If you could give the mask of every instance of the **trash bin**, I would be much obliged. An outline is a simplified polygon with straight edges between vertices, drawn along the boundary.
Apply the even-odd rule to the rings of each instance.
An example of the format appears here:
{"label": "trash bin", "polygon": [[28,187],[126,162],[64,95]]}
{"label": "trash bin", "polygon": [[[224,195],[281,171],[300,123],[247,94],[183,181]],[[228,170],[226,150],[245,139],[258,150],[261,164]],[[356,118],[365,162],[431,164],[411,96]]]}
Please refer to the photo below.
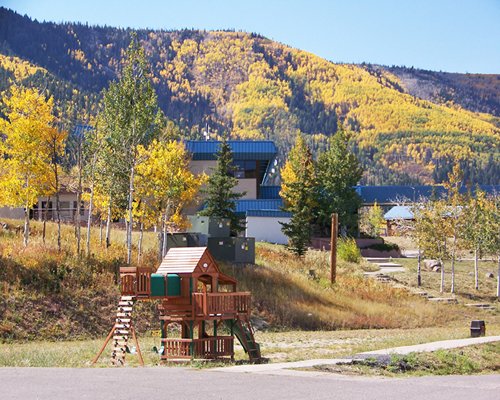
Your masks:
{"label": "trash bin", "polygon": [[476,337],[485,336],[485,324],[484,320],[473,320],[470,327],[471,333],[471,337]]}

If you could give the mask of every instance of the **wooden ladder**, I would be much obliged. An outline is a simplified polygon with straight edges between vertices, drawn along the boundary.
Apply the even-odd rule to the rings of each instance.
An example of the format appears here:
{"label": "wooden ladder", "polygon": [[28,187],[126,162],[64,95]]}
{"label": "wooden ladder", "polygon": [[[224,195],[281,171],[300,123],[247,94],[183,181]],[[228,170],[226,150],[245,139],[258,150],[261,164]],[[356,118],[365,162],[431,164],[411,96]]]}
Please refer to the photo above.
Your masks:
{"label": "wooden ladder", "polygon": [[130,296],[121,296],[116,315],[116,318],[114,326],[112,340],[113,338],[113,349],[111,359],[113,365],[118,366],[124,365],[125,359],[131,327],[131,321],[134,299]]}
{"label": "wooden ladder", "polygon": [[111,339],[113,340],[113,348],[111,358],[112,365],[117,366],[122,366],[125,362],[125,356],[128,349],[128,343],[130,334],[131,334],[135,342],[141,365],[144,365],[144,363],[140,349],[132,322],[132,314],[135,298],[131,296],[122,295],[119,302],[115,322],[104,343],[101,349],[93,361],[93,364],[95,364]]}
{"label": "wooden ladder", "polygon": [[254,334],[248,315],[244,314],[245,315],[238,315],[236,322],[241,333],[242,343],[246,349],[249,356],[250,361],[254,362],[261,360],[260,346],[255,342]]}

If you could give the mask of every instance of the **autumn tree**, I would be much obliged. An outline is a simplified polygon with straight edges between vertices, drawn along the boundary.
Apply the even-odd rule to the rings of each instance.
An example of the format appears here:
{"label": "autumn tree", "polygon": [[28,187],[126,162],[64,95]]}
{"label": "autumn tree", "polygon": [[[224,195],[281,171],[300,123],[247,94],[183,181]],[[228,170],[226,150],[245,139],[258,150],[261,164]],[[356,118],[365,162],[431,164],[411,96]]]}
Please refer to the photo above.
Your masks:
{"label": "autumn tree", "polygon": [[51,172],[50,167],[51,158],[46,145],[46,139],[53,133],[53,124],[55,119],[52,113],[53,102],[52,98],[47,99],[41,93],[34,89],[25,89],[12,86],[10,92],[10,96],[3,98],[6,119],[0,119],[0,132],[5,135],[4,140],[0,141],[0,152],[2,156],[2,170],[9,173],[0,174],[0,191],[3,197],[4,205],[24,207],[25,218],[24,225],[24,245],[28,246],[30,228],[29,221],[29,209],[37,203],[39,196],[50,193]]}
{"label": "autumn tree", "polygon": [[81,203],[83,192],[83,174],[85,163],[83,152],[86,140],[85,133],[87,127],[76,125],[68,139],[68,148],[70,151],[72,160],[74,164],[70,170],[71,182],[70,184],[72,192],[76,193],[76,198],[77,208],[75,217],[73,222],[76,241],[76,252],[78,256],[80,256],[81,248],[81,214],[80,216]]}
{"label": "autumn tree", "polygon": [[126,175],[128,182],[128,198],[126,211],[127,215],[127,263],[131,263],[132,249],[132,238],[135,171],[138,161],[138,146],[147,146],[158,133],[158,127],[161,116],[157,102],[157,97],[150,79],[150,73],[144,50],[139,44],[135,35],[134,35],[126,53],[125,64],[119,81],[111,83],[110,87],[104,94],[102,117],[104,131],[112,154],[117,159],[115,163],[122,174]]}
{"label": "autumn tree", "polygon": [[189,169],[189,163],[190,159],[183,143],[177,141],[161,142],[155,140],[146,148],[139,145],[137,158],[141,161],[137,164],[135,180],[136,196],[134,204],[135,215],[139,221],[141,232],[139,246],[139,253],[141,253],[142,243],[142,232],[144,225],[149,226],[159,223],[163,231],[162,254],[166,254],[166,242],[168,228],[179,222],[172,217],[181,214],[183,207],[195,200],[201,185],[205,180],[205,175],[195,176]]}
{"label": "autumn tree", "polygon": [[362,169],[355,155],[349,151],[348,144],[350,137],[340,128],[337,133],[329,139],[327,150],[319,154],[316,166],[318,187],[318,224],[323,233],[330,233],[331,225],[331,216],[333,212],[338,214],[339,222],[344,231],[353,234],[357,231],[358,223],[357,213],[358,209],[361,205],[361,200],[354,187],[360,181],[362,174]]}
{"label": "autumn tree", "polygon": [[287,247],[294,253],[299,256],[303,256],[312,237],[312,225],[314,218],[314,212],[316,205],[316,194],[317,186],[315,168],[311,152],[303,137],[299,135],[296,140],[295,145],[290,152],[287,160],[281,171],[282,183],[280,194],[284,202],[284,210],[290,212],[292,216],[289,223],[281,223],[283,231],[289,240]]}
{"label": "autumn tree", "polygon": [[474,252],[474,286],[477,291],[479,288],[479,260],[486,251],[490,235],[486,234],[489,230],[488,211],[488,200],[485,193],[477,187],[473,195],[470,192],[465,200],[462,216],[464,219],[463,229],[461,233],[461,240],[465,248]]}
{"label": "autumn tree", "polygon": [[234,189],[238,184],[238,180],[234,176],[233,158],[230,146],[225,137],[224,137],[220,144],[217,155],[217,164],[207,181],[207,187],[201,191],[206,195],[205,203],[205,207],[199,214],[205,216],[224,218],[230,219],[230,230],[232,235],[235,236],[241,231],[245,229],[244,223],[241,218],[236,212],[236,200],[240,199],[244,194],[235,192]]}
{"label": "autumn tree", "polygon": [[414,223],[420,249],[427,256],[438,260],[441,266],[441,270],[440,293],[444,292],[445,278],[445,267],[444,260],[449,257],[447,242],[449,227],[446,219],[446,215],[449,210],[446,200],[440,199],[421,200],[415,207],[411,208],[415,218]]}
{"label": "autumn tree", "polygon": [[484,244],[485,252],[497,257],[497,263],[498,267],[497,274],[497,297],[500,301],[500,196],[498,193],[494,193],[491,197],[487,198],[484,204],[483,216],[484,220],[482,231],[484,238]]}
{"label": "autumn tree", "polygon": [[[86,243],[86,254],[88,258],[91,253],[91,230],[93,214],[95,213],[96,197],[96,187],[106,181],[100,179],[105,170],[104,151],[105,147],[103,134],[99,126],[99,121],[97,120],[94,127],[85,129],[85,140],[83,144],[82,154],[83,168],[83,178],[87,192],[82,194],[82,198],[88,202],[88,209]],[[100,199],[101,205],[105,201],[106,197],[101,198],[97,200],[98,205]],[[102,214],[102,207],[98,212]]]}
{"label": "autumn tree", "polygon": [[382,209],[377,202],[374,202],[373,206],[368,209],[362,216],[361,221],[361,227],[363,231],[371,237],[380,237],[380,230],[381,226],[385,223],[384,214]]}
{"label": "autumn tree", "polygon": [[446,235],[452,239],[448,247],[448,252],[451,262],[451,293],[455,293],[455,264],[457,252],[460,244],[459,241],[462,235],[464,229],[463,206],[464,204],[463,197],[460,192],[463,175],[459,165],[455,164],[452,170],[448,176],[448,179],[444,186],[447,192],[446,199],[447,209],[443,217]]}
{"label": "autumn tree", "polygon": [[49,192],[54,194],[56,202],[57,239],[57,243],[58,251],[61,251],[61,226],[60,203],[60,199],[59,195],[61,188],[61,166],[65,151],[66,141],[68,134],[63,128],[52,127],[44,131],[43,143],[44,151],[48,157],[51,174],[49,181]]}

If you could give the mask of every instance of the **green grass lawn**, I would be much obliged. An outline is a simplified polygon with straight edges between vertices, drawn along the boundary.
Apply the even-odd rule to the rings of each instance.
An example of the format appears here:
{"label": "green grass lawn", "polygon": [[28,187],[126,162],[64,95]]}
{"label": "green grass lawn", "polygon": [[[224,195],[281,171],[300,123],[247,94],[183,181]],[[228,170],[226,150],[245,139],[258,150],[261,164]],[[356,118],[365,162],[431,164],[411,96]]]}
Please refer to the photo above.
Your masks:
{"label": "green grass lawn", "polygon": [[[262,355],[271,362],[283,362],[319,358],[331,358],[346,357],[360,352],[451,339],[468,338],[470,333],[468,324],[456,324],[451,326],[409,329],[369,329],[363,330],[256,332],[256,339],[261,345]],[[90,367],[92,360],[104,342],[104,337],[92,340],[47,342],[49,341],[33,341],[25,343],[8,343],[0,344],[0,367]],[[154,346],[159,347],[161,340],[146,333],[139,336],[139,343],[146,366],[165,365],[160,362],[159,355],[152,351]],[[108,345],[95,367],[110,367],[111,344]],[[235,345],[235,362],[245,362],[249,360],[240,345]],[[500,335],[500,324],[487,322],[487,335]],[[139,362],[137,354],[127,354],[126,361],[128,366],[138,366]],[[194,362],[190,364],[198,368],[199,362]],[[130,346],[135,346],[135,342],[129,341]]]}

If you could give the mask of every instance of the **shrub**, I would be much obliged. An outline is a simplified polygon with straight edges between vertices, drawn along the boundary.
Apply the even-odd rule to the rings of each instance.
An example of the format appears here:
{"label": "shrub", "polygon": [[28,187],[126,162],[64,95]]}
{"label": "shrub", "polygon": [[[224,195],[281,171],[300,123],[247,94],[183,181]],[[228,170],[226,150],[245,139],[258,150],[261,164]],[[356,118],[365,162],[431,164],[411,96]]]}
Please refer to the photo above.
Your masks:
{"label": "shrub", "polygon": [[346,261],[346,262],[359,263],[361,258],[361,254],[359,249],[356,244],[355,240],[352,238],[343,238],[338,241],[337,246],[337,254],[340,259]]}
{"label": "shrub", "polygon": [[393,243],[376,243],[367,247],[368,249],[372,249],[380,251],[386,251],[399,250],[399,246],[397,244]]}

